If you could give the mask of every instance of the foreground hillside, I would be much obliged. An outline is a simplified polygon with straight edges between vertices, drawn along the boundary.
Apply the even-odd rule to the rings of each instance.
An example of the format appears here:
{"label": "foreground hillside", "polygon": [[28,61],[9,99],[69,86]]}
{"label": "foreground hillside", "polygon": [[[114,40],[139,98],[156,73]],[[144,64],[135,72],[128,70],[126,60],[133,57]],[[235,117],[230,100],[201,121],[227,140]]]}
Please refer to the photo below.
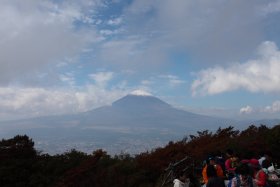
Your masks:
{"label": "foreground hillside", "polygon": [[93,150],[92,154],[88,154],[74,150],[65,153],[52,156],[38,152],[34,147],[34,142],[26,135],[19,135],[13,138],[0,141],[0,186],[71,186],[75,187],[84,186],[94,186],[101,187],[116,186],[151,187],[160,186],[162,181],[162,176],[166,167],[172,162],[178,161],[187,156],[191,159],[176,168],[189,166],[191,172],[200,174],[200,168],[205,157],[211,153],[220,151],[223,152],[229,148],[233,149],[240,158],[247,158],[258,157],[261,152],[266,151],[271,151],[275,162],[280,163],[280,124],[271,128],[264,126],[257,127],[251,126],[242,131],[235,130],[233,127],[224,128],[220,128],[215,132],[211,132],[207,130],[198,132],[196,134],[185,137],[181,141],[175,142],[170,142],[165,147],[156,149],[152,151],[139,154],[134,157],[126,154],[111,156],[101,150]]}

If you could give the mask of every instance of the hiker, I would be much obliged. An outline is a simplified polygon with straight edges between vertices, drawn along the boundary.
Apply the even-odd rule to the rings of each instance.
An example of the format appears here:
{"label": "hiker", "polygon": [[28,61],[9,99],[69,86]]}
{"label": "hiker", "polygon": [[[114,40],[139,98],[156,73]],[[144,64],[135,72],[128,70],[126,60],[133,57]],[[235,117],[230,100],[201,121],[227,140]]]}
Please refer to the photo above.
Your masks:
{"label": "hiker", "polygon": [[187,172],[181,171],[177,174],[177,175],[173,182],[174,183],[174,187],[189,187],[189,183],[190,183],[189,179],[186,173]]}
{"label": "hiker", "polygon": [[249,164],[250,166],[253,170],[253,178],[254,178],[253,180],[256,186],[259,187],[266,187],[268,186],[267,181],[267,175],[261,167],[258,160],[256,159],[250,159]]}
{"label": "hiker", "polygon": [[220,165],[222,168],[224,174],[225,172],[225,160],[221,151],[216,151],[218,152],[214,155],[216,155],[215,158],[216,163]]}
{"label": "hiker", "polygon": [[208,182],[207,170],[208,166],[213,166],[215,169],[218,177],[222,178],[223,180],[224,176],[223,171],[221,166],[215,162],[215,157],[210,156],[206,162],[205,168],[204,166],[202,173],[203,179],[204,184],[207,184]]}
{"label": "hiker", "polygon": [[208,183],[207,181],[206,187],[225,187],[225,185],[224,180],[220,177],[218,177],[217,172],[217,168],[216,170],[215,165],[213,165],[209,164],[207,167],[206,174],[207,172]]}
{"label": "hiker", "polygon": [[230,180],[231,179],[235,176],[235,170],[238,162],[238,158],[235,156],[234,155],[233,151],[231,149],[227,149],[226,152],[227,160],[225,162],[225,169],[227,174],[227,178]]}
{"label": "hiker", "polygon": [[228,186],[229,187],[254,187],[253,179],[251,175],[251,170],[250,168],[246,162],[242,162],[237,168],[236,167],[235,174],[236,172],[235,177],[234,177],[229,181]]}
{"label": "hiker", "polygon": [[267,167],[271,166],[272,162],[271,164],[272,154],[269,152],[265,152],[262,156],[258,161],[259,161],[260,166],[262,166],[262,168],[269,168]]}

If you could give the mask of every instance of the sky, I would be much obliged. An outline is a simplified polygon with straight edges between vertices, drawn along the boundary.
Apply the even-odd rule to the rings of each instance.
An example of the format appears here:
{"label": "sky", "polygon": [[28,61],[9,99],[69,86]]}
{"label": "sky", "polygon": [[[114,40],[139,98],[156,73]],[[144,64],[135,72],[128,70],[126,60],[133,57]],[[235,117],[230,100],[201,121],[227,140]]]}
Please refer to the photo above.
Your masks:
{"label": "sky", "polygon": [[201,114],[244,119],[255,118],[280,118],[280,0],[210,0],[108,0],[0,0],[0,120],[8,120],[50,115],[71,114],[86,111],[109,104],[135,90],[140,90],[153,95],[176,107]]}

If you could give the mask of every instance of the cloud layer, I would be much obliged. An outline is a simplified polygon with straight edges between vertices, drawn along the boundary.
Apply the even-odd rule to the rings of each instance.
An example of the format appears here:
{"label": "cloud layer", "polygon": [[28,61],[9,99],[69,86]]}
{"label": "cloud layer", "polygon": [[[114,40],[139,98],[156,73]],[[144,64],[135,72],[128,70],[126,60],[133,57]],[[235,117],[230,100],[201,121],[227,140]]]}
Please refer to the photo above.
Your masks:
{"label": "cloud layer", "polygon": [[235,63],[225,68],[221,67],[217,67],[206,69],[201,71],[197,73],[198,78],[192,83],[192,95],[212,95],[236,90],[241,89],[256,93],[258,92],[271,93],[280,93],[280,76],[279,72],[280,66],[280,52],[274,42],[266,41],[261,44],[258,51],[259,55],[257,59],[251,60],[244,63]]}
{"label": "cloud layer", "polygon": [[126,27],[127,33],[151,39],[147,48],[143,48],[147,51],[152,51],[161,46],[155,55],[167,53],[164,51],[176,48],[191,52],[194,58],[200,59],[200,63],[206,63],[210,64],[219,62],[220,63],[234,59],[239,59],[251,52],[256,45],[262,41],[262,29],[261,16],[257,15],[263,5],[257,1],[244,1],[240,2],[234,1],[224,1],[216,0],[210,1],[196,0],[192,1],[178,0],[155,0],[151,1],[147,0],[135,0],[124,10],[124,19],[128,24]]}
{"label": "cloud layer", "polygon": [[241,108],[239,112],[240,112],[241,115],[246,116],[258,115],[260,117],[267,118],[268,116],[270,117],[279,118],[280,110],[280,100],[275,100],[271,105],[262,107],[253,107],[248,105],[244,107]]}
{"label": "cloud layer", "polygon": [[[49,0],[43,1],[29,0],[24,2],[20,0],[1,0],[0,5],[0,17],[2,21],[0,28],[0,120],[11,117],[36,116],[47,114],[73,113],[90,109],[109,103],[118,97],[127,94],[132,90],[140,88],[167,97],[172,97],[180,103],[179,95],[189,102],[194,103],[188,93],[191,71],[198,71],[197,76],[192,85],[191,90],[193,95],[213,95],[231,91],[244,90],[254,93],[279,93],[279,50],[274,42],[261,42],[267,40],[274,40],[274,37],[267,38],[266,31],[278,33],[275,24],[270,24],[278,21],[277,16],[279,12],[280,3],[272,0],[264,1],[258,0],[254,1],[218,0],[207,1],[203,0],[134,0],[130,1],[88,0],[61,0],[57,1]],[[243,113],[255,111],[253,107],[248,106],[243,109]],[[254,56],[253,52],[260,43],[258,57]],[[274,111],[277,105],[268,107],[265,111]],[[254,59],[247,61],[243,59]]]}
{"label": "cloud layer", "polygon": [[279,101],[274,101],[271,106],[266,106],[263,110],[263,111],[271,113],[280,113],[280,101],[278,100]]}
{"label": "cloud layer", "polygon": [[2,20],[0,28],[0,84],[7,84],[12,81],[17,77],[21,77],[26,74],[34,73],[42,67],[47,67],[45,65],[64,60],[67,57],[73,57],[77,55],[91,42],[98,38],[94,29],[89,30],[79,29],[75,29],[75,21],[84,19],[81,8],[83,7],[68,3],[55,4],[50,1],[30,1],[24,2],[19,0],[13,1],[1,1],[0,12],[0,19]]}
{"label": "cloud layer", "polygon": [[52,115],[69,114],[73,113],[82,112],[98,107],[110,104],[114,101],[129,92],[127,90],[123,90],[118,89],[109,91],[99,86],[90,85],[74,89],[52,89],[38,88],[0,87],[0,116],[1,120],[8,119],[23,118],[27,118],[48,115]]}

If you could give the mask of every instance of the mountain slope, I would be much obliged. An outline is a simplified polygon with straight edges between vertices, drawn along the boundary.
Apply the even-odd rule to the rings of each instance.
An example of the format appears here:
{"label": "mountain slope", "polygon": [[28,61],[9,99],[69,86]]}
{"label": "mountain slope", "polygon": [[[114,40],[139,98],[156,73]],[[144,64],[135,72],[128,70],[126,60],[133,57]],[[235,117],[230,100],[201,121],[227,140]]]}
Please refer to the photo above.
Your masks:
{"label": "mountain slope", "polygon": [[215,129],[220,126],[230,125],[227,124],[228,120],[206,116],[192,113],[174,108],[170,105],[155,97],[151,96],[142,96],[128,95],[116,101],[110,106],[103,107],[89,111],[81,115],[81,119],[83,119],[83,123],[80,125],[93,126],[107,126],[122,127],[155,128],[162,128],[169,129],[173,131],[183,131],[181,130],[190,131],[198,130],[202,128]]}
{"label": "mountain slope", "polygon": [[74,148],[89,153],[96,149],[106,149],[110,154],[114,154],[122,152],[137,153],[152,149],[152,148],[162,146],[172,140],[178,140],[189,134],[194,134],[198,131],[205,130],[217,130],[218,127],[226,127],[230,125],[240,124],[242,123],[231,120],[201,115],[177,109],[157,98],[150,95],[134,95],[130,94],[114,102],[109,106],[105,106],[85,112],[73,115],[48,116],[29,119],[4,122],[0,122],[0,137],[10,137],[19,134],[26,134],[33,138],[38,149],[52,154],[61,153]]}

